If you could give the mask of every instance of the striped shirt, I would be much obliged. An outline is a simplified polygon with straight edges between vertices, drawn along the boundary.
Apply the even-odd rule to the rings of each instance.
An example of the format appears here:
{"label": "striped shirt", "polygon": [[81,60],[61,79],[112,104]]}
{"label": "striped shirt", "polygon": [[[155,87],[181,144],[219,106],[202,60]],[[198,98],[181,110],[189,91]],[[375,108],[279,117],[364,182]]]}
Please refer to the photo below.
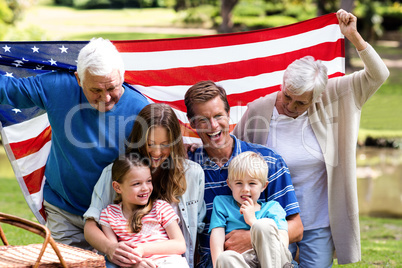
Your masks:
{"label": "striped shirt", "polygon": [[189,159],[201,165],[205,174],[205,190],[204,199],[206,203],[207,211],[205,222],[206,224],[203,233],[199,235],[202,254],[209,253],[209,235],[208,233],[214,198],[218,195],[232,195],[230,189],[227,185],[226,181],[228,174],[228,167],[232,159],[239,154],[246,151],[253,151],[262,155],[269,167],[268,179],[269,183],[267,188],[261,195],[259,201],[265,202],[273,200],[278,202],[284,209],[287,216],[295,214],[300,212],[299,206],[291,180],[290,174],[286,164],[281,156],[271,149],[261,145],[244,142],[231,135],[234,140],[234,148],[231,156],[227,162],[221,167],[211,160],[204,149],[200,147],[193,153],[189,152]]}
{"label": "striped shirt", "polygon": [[[123,216],[121,204],[113,204],[109,205],[104,209],[102,210],[99,223],[112,229],[116,235],[119,242],[124,241],[128,241],[136,243],[143,243],[163,241],[169,239],[167,234],[165,228],[174,221],[179,221],[179,217],[174,211],[170,204],[162,200],[156,200],[150,212],[141,219],[143,225],[141,231],[138,233],[131,233],[128,226],[128,220]],[[173,254],[169,255],[158,255],[144,256],[154,260],[159,258],[172,256]]]}

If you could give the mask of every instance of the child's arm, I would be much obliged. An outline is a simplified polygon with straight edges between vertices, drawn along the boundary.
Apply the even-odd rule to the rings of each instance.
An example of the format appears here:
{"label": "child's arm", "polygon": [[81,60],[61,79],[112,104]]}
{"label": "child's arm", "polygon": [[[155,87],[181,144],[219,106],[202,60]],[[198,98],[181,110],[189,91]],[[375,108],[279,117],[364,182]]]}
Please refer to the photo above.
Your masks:
{"label": "child's arm", "polygon": [[210,237],[210,248],[213,266],[214,267],[216,267],[216,261],[219,255],[224,251],[225,233],[225,229],[222,227],[218,227],[213,229],[212,229]]}
{"label": "child's arm", "polygon": [[181,230],[179,226],[177,221],[172,221],[165,229],[169,238],[168,240],[164,241],[148,243],[143,243],[136,245],[135,250],[138,249],[137,253],[142,253],[140,256],[144,257],[145,256],[157,254],[181,254],[185,253],[186,249],[186,244]]}

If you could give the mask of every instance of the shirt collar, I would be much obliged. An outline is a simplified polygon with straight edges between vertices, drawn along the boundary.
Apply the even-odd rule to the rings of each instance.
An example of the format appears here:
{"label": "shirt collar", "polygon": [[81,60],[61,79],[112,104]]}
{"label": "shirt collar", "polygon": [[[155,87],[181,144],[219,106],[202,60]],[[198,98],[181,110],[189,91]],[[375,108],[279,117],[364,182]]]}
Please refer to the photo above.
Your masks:
{"label": "shirt collar", "polygon": [[[211,160],[203,146],[200,146],[195,152],[195,157],[200,165],[208,165],[212,166],[217,164],[215,162]],[[236,137],[230,133],[230,137],[233,139],[234,147],[232,154],[229,159],[227,163],[222,167],[228,166],[233,157],[234,157],[241,153],[241,147],[240,140]]]}

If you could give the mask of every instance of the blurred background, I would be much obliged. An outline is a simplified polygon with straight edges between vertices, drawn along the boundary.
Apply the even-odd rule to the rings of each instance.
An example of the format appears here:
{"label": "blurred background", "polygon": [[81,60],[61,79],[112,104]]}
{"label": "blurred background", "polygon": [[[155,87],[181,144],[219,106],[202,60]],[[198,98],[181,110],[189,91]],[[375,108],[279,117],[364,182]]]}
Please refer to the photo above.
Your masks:
{"label": "blurred background", "polygon": [[[345,265],[349,267],[402,267],[402,91],[402,6],[400,1],[344,0],[208,0],[0,0],[0,41],[11,41],[89,40],[93,37],[101,37],[113,40],[151,39],[206,35],[243,31],[282,26],[305,20],[343,8],[355,14],[358,18],[359,31],[376,49],[389,67],[391,74],[388,80],[363,108],[357,148],[357,175],[359,202],[361,218],[362,256],[363,260],[357,264]],[[2,145],[0,147],[0,211],[20,216],[32,220],[36,220],[26,204]],[[346,41],[346,74],[358,70],[363,66],[354,49]],[[11,241],[27,244],[37,242],[37,238],[13,229],[5,229],[13,234]]]}

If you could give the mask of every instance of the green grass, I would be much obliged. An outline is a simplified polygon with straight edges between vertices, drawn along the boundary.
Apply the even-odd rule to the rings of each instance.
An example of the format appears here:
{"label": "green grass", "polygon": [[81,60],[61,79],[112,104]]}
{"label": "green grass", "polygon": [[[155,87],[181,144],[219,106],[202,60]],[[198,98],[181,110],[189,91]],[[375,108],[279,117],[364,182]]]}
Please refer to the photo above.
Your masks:
{"label": "green grass", "polygon": [[[10,214],[24,218],[30,220],[37,222],[35,217],[29,208],[25,200],[17,182],[15,178],[6,178],[2,177],[0,180],[0,211],[4,213]],[[23,245],[35,243],[42,243],[44,239],[37,235],[16,227],[6,224],[2,224],[2,227],[6,235],[8,242],[12,245]]]}
{"label": "green grass", "polygon": [[[360,141],[364,141],[367,136],[378,138],[381,137],[402,139],[402,75],[401,77],[402,68],[398,67],[392,67],[392,60],[402,60],[402,47],[391,47],[373,44],[373,46],[383,59],[390,64],[389,71],[390,71],[390,75],[386,82],[381,87],[375,95],[373,95],[363,107],[360,125],[359,138]],[[360,60],[353,57],[352,63],[358,64]],[[357,70],[362,69],[359,66]]]}
{"label": "green grass", "polygon": [[357,267],[402,267],[402,220],[398,219],[361,217],[360,219],[362,254],[362,261],[356,264],[342,265],[334,265],[334,267],[346,267],[350,268]]}

